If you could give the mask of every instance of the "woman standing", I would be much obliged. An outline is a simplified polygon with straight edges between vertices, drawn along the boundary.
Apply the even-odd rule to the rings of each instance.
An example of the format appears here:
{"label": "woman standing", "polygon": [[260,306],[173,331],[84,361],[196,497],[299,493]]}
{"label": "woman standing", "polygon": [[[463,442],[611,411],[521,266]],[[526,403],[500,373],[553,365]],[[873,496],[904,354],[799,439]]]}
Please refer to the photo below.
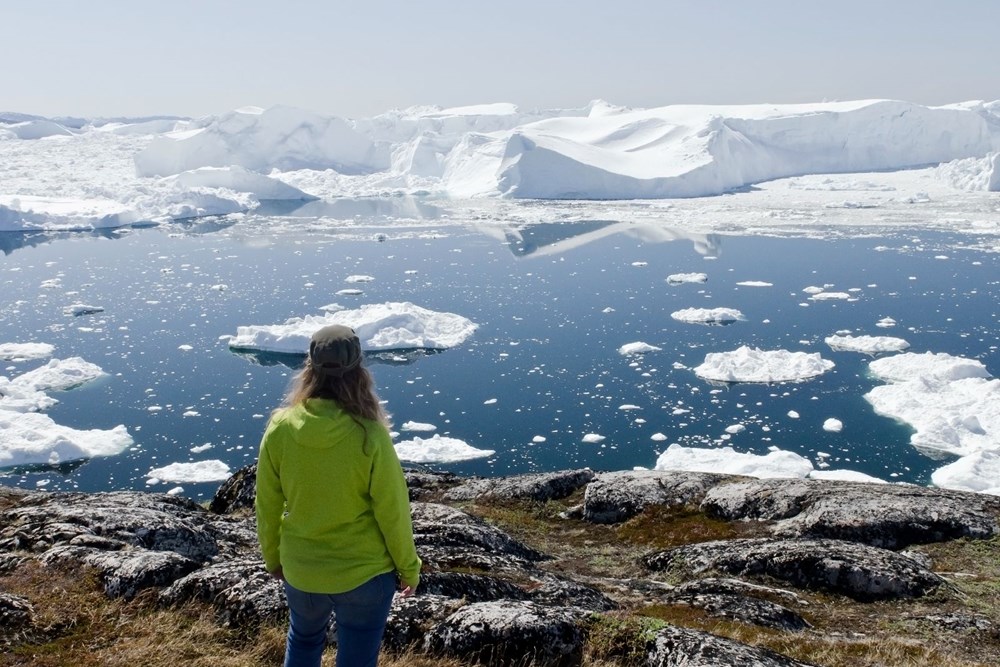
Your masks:
{"label": "woman standing", "polygon": [[273,413],[261,442],[256,483],[257,530],[265,567],[272,576],[283,580],[290,614],[284,666],[319,666],[332,611],[336,617],[338,667],[374,667],[398,577],[403,596],[412,594],[418,585],[421,563],[414,546],[407,486],[387,428],[388,419],[375,393],[372,376],[362,364],[360,341],[351,328],[333,324],[313,334],[305,368],[297,377],[283,405]]}

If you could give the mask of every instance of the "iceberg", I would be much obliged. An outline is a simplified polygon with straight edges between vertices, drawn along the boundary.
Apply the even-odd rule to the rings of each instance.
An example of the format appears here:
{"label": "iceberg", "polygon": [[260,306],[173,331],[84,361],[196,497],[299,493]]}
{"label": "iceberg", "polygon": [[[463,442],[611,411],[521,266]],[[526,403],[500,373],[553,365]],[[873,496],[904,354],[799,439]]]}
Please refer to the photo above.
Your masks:
{"label": "iceberg", "polygon": [[11,361],[18,361],[42,359],[51,356],[55,349],[53,345],[45,343],[4,343],[0,345],[0,360]]}
{"label": "iceberg", "polygon": [[133,445],[133,440],[123,425],[107,430],[78,430],[55,423],[48,415],[32,412],[24,413],[0,410],[0,467],[6,467],[37,464],[55,465],[64,462],[95,457],[116,455]]}
{"label": "iceberg", "polygon": [[229,466],[220,460],[208,460],[196,462],[177,462],[158,468],[152,469],[146,474],[148,486],[159,482],[182,483],[196,483],[219,482],[228,479],[231,474]]}
{"label": "iceberg", "polygon": [[736,309],[730,308],[717,308],[711,309],[690,308],[672,312],[671,317],[676,320],[687,323],[706,324],[729,324],[746,319],[742,312]]}
{"label": "iceberg", "polygon": [[429,463],[433,462],[444,463],[462,461],[488,457],[494,454],[494,450],[478,449],[461,440],[436,434],[430,438],[416,438],[396,443],[395,448],[398,456],[401,460],[416,463]]}
{"label": "iceberg", "polygon": [[832,349],[838,351],[854,351],[874,356],[881,353],[894,352],[900,352],[910,347],[909,343],[903,339],[895,337],[881,336],[862,336],[834,335],[825,338],[825,343]]}
{"label": "iceberg", "polygon": [[764,455],[737,452],[731,447],[711,448],[691,448],[672,443],[658,458],[654,470],[675,470],[740,475],[762,478],[806,478],[813,470],[813,465],[808,459],[789,451],[775,449]]}
{"label": "iceberg", "polygon": [[792,352],[785,350],[767,351],[744,346],[733,351],[707,354],[703,363],[693,369],[694,373],[703,379],[720,382],[746,382],[763,383],[797,381],[804,380],[823,374],[834,367],[834,363],[824,359],[817,353]]}
{"label": "iceberg", "polygon": [[476,330],[477,325],[466,318],[452,313],[432,311],[408,302],[388,302],[381,304],[368,304],[353,310],[339,310],[323,314],[289,319],[284,324],[239,326],[236,335],[229,338],[229,347],[233,349],[262,351],[292,354],[307,354],[312,333],[323,327],[334,324],[347,325],[355,330],[365,351],[416,349],[447,349],[460,345]]}

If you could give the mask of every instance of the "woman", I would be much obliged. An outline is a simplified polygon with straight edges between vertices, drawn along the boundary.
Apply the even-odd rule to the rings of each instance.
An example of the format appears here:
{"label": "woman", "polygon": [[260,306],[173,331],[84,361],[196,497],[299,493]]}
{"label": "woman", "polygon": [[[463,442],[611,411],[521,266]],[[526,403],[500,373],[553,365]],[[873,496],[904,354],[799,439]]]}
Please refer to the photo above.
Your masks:
{"label": "woman", "polygon": [[372,375],[361,364],[362,355],[358,336],[348,327],[333,324],[312,335],[308,360],[281,407],[273,413],[261,442],[256,483],[257,532],[266,569],[272,576],[283,580],[290,614],[284,666],[319,666],[331,612],[336,615],[338,667],[376,666],[381,639],[398,578],[403,595],[411,595],[418,585],[421,562],[415,551],[406,483],[387,428],[388,419],[374,391]]}

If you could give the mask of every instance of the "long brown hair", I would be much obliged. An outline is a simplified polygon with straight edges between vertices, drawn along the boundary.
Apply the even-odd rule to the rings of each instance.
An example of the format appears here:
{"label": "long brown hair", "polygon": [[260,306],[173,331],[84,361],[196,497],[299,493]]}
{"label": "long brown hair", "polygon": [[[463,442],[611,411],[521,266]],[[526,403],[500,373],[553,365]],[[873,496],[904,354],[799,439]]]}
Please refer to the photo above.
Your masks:
{"label": "long brown hair", "polygon": [[353,417],[362,418],[380,423],[388,428],[390,424],[389,417],[376,394],[374,380],[368,369],[361,365],[347,372],[341,377],[323,376],[314,366],[311,360],[307,359],[304,368],[294,379],[283,403],[284,406],[292,406],[300,404],[311,398],[333,399],[339,406]]}

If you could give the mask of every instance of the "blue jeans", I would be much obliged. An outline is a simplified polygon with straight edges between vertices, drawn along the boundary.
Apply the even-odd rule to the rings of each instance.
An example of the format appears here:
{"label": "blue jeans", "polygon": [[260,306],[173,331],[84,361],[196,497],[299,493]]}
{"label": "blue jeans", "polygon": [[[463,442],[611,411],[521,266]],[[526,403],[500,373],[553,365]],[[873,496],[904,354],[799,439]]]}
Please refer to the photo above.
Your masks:
{"label": "blue jeans", "polygon": [[390,572],[376,576],[353,590],[337,594],[304,593],[285,582],[284,586],[290,615],[290,624],[286,642],[285,667],[319,667],[326,643],[327,628],[333,611],[336,619],[337,646],[336,667],[374,667],[377,663],[383,633],[396,586],[395,573]]}

